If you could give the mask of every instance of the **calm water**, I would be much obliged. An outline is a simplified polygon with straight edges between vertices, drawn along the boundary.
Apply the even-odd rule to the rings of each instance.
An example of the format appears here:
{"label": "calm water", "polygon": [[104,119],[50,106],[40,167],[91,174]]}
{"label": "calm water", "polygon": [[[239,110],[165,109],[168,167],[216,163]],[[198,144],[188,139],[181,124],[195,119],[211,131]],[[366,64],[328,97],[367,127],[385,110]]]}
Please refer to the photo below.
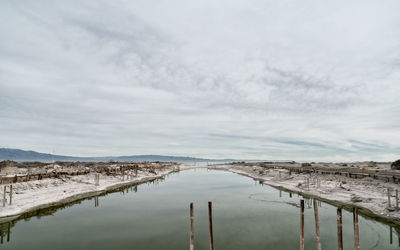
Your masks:
{"label": "calm water", "polygon": [[[23,220],[15,221],[10,225],[10,241],[5,235],[0,249],[144,249],[187,250],[189,246],[189,203],[193,201],[195,208],[195,249],[209,249],[207,203],[213,200],[213,214],[215,249],[220,250],[225,249],[234,250],[253,249],[290,250],[299,249],[300,210],[298,206],[301,197],[280,191],[274,188],[260,185],[249,178],[226,172],[197,169],[170,175],[163,182],[138,185],[136,193],[133,186],[122,191],[98,197],[98,206],[95,206],[95,199],[85,200],[77,204],[61,209],[45,211],[41,214]],[[396,232],[393,228],[393,244],[390,244],[390,226],[360,216],[360,233],[361,249],[398,249],[398,238]],[[323,202],[319,208],[322,249],[337,249],[336,208]],[[307,206],[306,200],[305,223],[305,249],[316,249],[316,242],[313,209]],[[343,210],[344,249],[353,249],[353,229],[351,213]],[[8,224],[2,224],[3,231],[7,231]]]}

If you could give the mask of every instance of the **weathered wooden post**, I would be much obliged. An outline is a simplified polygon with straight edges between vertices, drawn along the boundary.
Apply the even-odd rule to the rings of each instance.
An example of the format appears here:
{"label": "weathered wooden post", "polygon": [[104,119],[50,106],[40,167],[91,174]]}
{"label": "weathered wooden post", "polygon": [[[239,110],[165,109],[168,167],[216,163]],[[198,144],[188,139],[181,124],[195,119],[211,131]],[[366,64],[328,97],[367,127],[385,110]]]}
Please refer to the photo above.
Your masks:
{"label": "weathered wooden post", "polygon": [[391,196],[390,192],[390,188],[387,188],[388,203],[388,208],[391,208],[391,201],[390,194]]}
{"label": "weathered wooden post", "polygon": [[210,200],[208,203],[209,220],[209,227],[210,243],[210,250],[214,250],[213,232],[212,219],[212,203]]}
{"label": "weathered wooden post", "polygon": [[317,200],[314,199],[313,202],[314,211],[315,219],[316,232],[317,240],[317,244],[318,250],[321,250],[321,246],[320,233],[319,222],[318,207]]}
{"label": "weathered wooden post", "polygon": [[393,240],[393,236],[392,233],[393,235],[392,230],[392,226],[390,226],[390,244],[392,244]]}
{"label": "weathered wooden post", "polygon": [[11,183],[10,188],[10,198],[9,205],[12,205],[12,197],[13,187]]}
{"label": "weathered wooden post", "polygon": [[337,218],[338,234],[338,250],[343,250],[343,241],[342,224],[342,210],[343,209],[339,208],[337,210]]}
{"label": "weathered wooden post", "polygon": [[355,250],[360,250],[359,239],[359,233],[358,216],[358,208],[354,207],[356,208],[353,208],[353,214],[354,230],[354,238]]}
{"label": "weathered wooden post", "polygon": [[193,203],[190,203],[190,250],[194,250],[194,216],[193,207]]}
{"label": "weathered wooden post", "polygon": [[395,193],[396,199],[396,208],[398,211],[399,207],[398,196],[398,190],[397,188]]}
{"label": "weathered wooden post", "polygon": [[6,203],[6,186],[4,186],[3,193],[3,207],[5,207]]}
{"label": "weathered wooden post", "polygon": [[300,215],[301,213],[300,225],[301,229],[300,238],[300,250],[304,250],[304,200],[301,200],[300,203],[301,211]]}

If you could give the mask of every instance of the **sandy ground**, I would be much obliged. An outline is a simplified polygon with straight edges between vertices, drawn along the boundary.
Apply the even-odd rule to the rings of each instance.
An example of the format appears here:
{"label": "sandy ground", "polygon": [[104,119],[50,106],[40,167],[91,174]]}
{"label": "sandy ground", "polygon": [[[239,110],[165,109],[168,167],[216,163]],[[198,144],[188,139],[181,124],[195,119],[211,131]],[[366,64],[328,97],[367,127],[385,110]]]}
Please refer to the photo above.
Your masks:
{"label": "sandy ground", "polygon": [[[303,194],[315,196],[341,204],[354,206],[365,209],[376,215],[400,224],[400,210],[388,209],[388,202],[387,187],[393,190],[400,189],[400,185],[381,181],[370,178],[354,179],[342,176],[334,175],[298,174],[292,173],[290,176],[288,171],[284,169],[273,169],[267,170],[257,166],[223,165],[217,165],[209,168],[228,171],[254,178],[274,187],[279,187]],[[391,206],[395,207],[395,192],[391,191]],[[309,185],[307,185],[307,178],[309,181]]]}
{"label": "sandy ground", "polygon": [[[164,169],[156,169],[156,173],[147,171],[138,171],[136,178],[133,171],[127,173],[123,179],[122,175],[110,176],[100,174],[99,186],[95,186],[95,173],[91,173],[86,175],[73,176],[69,176],[62,178],[50,178],[41,180],[16,183],[13,184],[13,190],[12,205],[9,205],[9,185],[1,185],[0,208],[0,217],[2,221],[14,218],[23,213],[35,210],[40,208],[44,208],[65,203],[99,194],[122,186],[149,181],[156,179],[177,171],[193,168],[193,166],[180,165],[168,167]],[[6,195],[7,203],[5,207],[2,207],[3,190],[3,186],[7,186],[7,191]]]}

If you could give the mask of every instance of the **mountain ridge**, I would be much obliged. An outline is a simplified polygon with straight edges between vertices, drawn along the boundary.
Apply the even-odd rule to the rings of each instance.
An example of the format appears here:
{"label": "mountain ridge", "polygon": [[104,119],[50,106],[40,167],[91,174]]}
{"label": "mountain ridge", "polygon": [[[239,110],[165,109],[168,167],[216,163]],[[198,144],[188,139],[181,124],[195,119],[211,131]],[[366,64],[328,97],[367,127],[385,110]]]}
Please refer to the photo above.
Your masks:
{"label": "mountain ridge", "polygon": [[45,162],[58,161],[81,161],[85,162],[92,161],[109,161],[111,160],[124,162],[125,161],[155,161],[178,162],[197,162],[212,161],[217,162],[238,161],[233,159],[210,159],[191,157],[178,156],[156,155],[151,154],[147,155],[139,155],[117,156],[86,157],[69,156],[63,155],[58,155],[45,153],[41,153],[36,151],[7,148],[0,148],[0,161],[8,160],[17,161],[41,161]]}

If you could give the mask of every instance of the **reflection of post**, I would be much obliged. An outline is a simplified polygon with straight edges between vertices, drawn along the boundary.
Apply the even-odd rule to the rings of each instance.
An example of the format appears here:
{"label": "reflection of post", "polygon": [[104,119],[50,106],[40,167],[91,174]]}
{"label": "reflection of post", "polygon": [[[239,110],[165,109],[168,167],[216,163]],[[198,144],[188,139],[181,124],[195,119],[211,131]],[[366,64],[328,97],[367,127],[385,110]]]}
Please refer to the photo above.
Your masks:
{"label": "reflection of post", "polygon": [[319,223],[318,208],[317,200],[314,199],[313,202],[314,212],[315,218],[316,234],[317,238],[317,242],[318,250],[321,250],[321,246],[320,233]]}
{"label": "reflection of post", "polygon": [[301,213],[301,219],[300,223],[301,228],[300,239],[300,250],[304,250],[304,200],[302,200],[300,201]]}
{"label": "reflection of post", "polygon": [[209,226],[210,242],[210,250],[214,250],[213,232],[212,219],[212,203],[210,200],[208,203],[209,220]]}
{"label": "reflection of post", "polygon": [[337,218],[338,234],[338,250],[343,250],[343,241],[342,224],[342,210],[343,209],[339,208],[337,210]]}
{"label": "reflection of post", "polygon": [[354,238],[355,250],[360,250],[359,239],[359,233],[358,216],[358,210],[357,208],[353,208],[353,214],[354,230]]}
{"label": "reflection of post", "polygon": [[392,230],[392,226],[390,226],[390,244],[392,244],[393,240]]}
{"label": "reflection of post", "polygon": [[10,240],[10,223],[11,225],[10,221],[8,224],[7,235],[7,242],[11,241]]}
{"label": "reflection of post", "polygon": [[1,229],[0,232],[1,236],[0,243],[3,244],[3,236],[4,238],[3,232]]}
{"label": "reflection of post", "polygon": [[289,197],[292,198],[292,193],[289,193]]}
{"label": "reflection of post", "polygon": [[279,197],[282,197],[282,191],[280,189],[279,193]]}
{"label": "reflection of post", "polygon": [[194,218],[193,207],[193,203],[190,203],[190,250],[193,250],[194,248]]}

